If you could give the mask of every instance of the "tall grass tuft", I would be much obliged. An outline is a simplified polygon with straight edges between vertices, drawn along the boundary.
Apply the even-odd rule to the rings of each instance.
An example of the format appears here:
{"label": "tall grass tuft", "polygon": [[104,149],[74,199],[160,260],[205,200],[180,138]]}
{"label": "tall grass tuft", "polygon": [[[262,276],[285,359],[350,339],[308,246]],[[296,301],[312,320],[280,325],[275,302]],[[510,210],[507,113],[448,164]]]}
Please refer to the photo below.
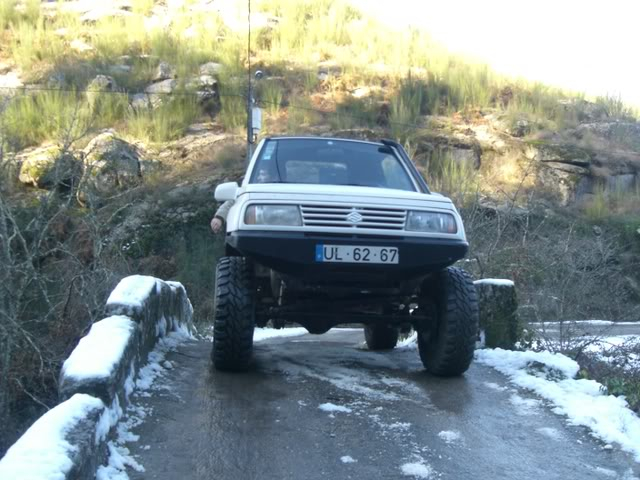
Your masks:
{"label": "tall grass tuft", "polygon": [[469,162],[454,160],[447,150],[436,149],[432,154],[426,165],[426,174],[427,180],[432,191],[443,193],[452,199],[454,203],[462,208],[468,206],[476,200],[479,189],[479,179],[477,172]]}
{"label": "tall grass tuft", "polygon": [[596,189],[591,199],[587,203],[584,209],[585,214],[588,219],[595,222],[603,220],[608,216],[609,210],[609,200],[607,194],[603,185],[599,185]]}
{"label": "tall grass tuft", "polygon": [[282,105],[284,98],[284,88],[275,81],[267,81],[259,82],[257,90],[258,103],[264,106],[269,113],[273,114],[279,111]]}
{"label": "tall grass tuft", "polygon": [[618,119],[631,118],[636,118],[636,113],[632,108],[625,104],[620,96],[607,95],[598,97],[597,98],[595,103],[603,108],[607,116]]}
{"label": "tall grass tuft", "polygon": [[150,142],[165,142],[174,140],[183,136],[188,127],[196,121],[203,113],[196,97],[189,95],[179,95],[162,103],[158,108],[141,110],[129,112],[126,121],[126,132],[136,138]]}
{"label": "tall grass tuft", "polygon": [[308,127],[321,122],[322,120],[322,114],[315,110],[310,100],[305,97],[299,97],[291,100],[291,102],[287,108],[287,123],[288,131],[292,133],[301,133],[301,127]]}
{"label": "tall grass tuft", "polygon": [[218,118],[222,125],[228,130],[234,130],[246,124],[247,120],[247,112],[246,99],[241,95],[230,93],[225,93],[223,89],[221,93],[221,107]]}
{"label": "tall grass tuft", "polygon": [[401,82],[397,95],[391,101],[391,108],[389,120],[390,125],[393,136],[401,141],[406,141],[413,131],[413,127],[418,121],[423,109],[424,93],[424,85],[422,81],[413,80],[410,76]]}
{"label": "tall grass tuft", "polygon": [[0,4],[0,29],[4,30],[10,26],[18,20],[20,16],[16,8],[18,1],[16,0],[3,0]]}
{"label": "tall grass tuft", "polygon": [[11,56],[20,68],[24,71],[30,71],[37,63],[52,63],[56,60],[62,57],[65,50],[64,44],[61,38],[53,34],[43,18],[39,18],[34,24],[26,21],[21,21],[10,28],[11,34],[9,45],[9,51]]}
{"label": "tall grass tuft", "polygon": [[5,140],[12,150],[18,150],[30,146],[36,145],[46,140],[57,140],[66,135],[74,137],[81,134],[88,126],[89,116],[82,96],[73,92],[53,91],[44,91],[33,94],[17,96],[12,99],[2,114]]}

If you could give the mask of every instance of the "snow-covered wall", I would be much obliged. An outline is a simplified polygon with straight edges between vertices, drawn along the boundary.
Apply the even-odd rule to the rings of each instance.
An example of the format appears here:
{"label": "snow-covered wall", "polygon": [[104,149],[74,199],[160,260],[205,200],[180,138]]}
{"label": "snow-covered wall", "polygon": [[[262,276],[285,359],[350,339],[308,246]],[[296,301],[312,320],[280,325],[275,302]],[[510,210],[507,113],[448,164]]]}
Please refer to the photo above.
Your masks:
{"label": "snow-covered wall", "polygon": [[107,456],[106,442],[109,432],[117,423],[133,389],[135,376],[160,338],[172,331],[192,329],[192,306],[182,285],[175,282],[167,282],[151,277],[137,275],[124,278],[110,295],[106,307],[107,318],[95,323],[64,363],[59,384],[60,404],[45,414],[11,447],[0,461],[0,479],[60,480],[93,478],[97,467]]}

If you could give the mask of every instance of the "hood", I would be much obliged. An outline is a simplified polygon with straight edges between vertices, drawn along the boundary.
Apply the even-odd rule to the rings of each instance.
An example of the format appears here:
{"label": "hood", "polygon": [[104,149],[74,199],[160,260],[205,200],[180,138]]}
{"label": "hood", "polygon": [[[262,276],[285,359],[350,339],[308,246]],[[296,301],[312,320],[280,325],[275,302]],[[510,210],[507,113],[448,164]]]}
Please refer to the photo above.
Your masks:
{"label": "hood", "polygon": [[386,188],[334,185],[296,184],[249,184],[242,187],[238,192],[237,201],[244,197],[245,201],[251,200],[281,201],[298,203],[313,202],[325,202],[346,205],[372,205],[405,208],[456,210],[451,200],[437,193],[427,194]]}

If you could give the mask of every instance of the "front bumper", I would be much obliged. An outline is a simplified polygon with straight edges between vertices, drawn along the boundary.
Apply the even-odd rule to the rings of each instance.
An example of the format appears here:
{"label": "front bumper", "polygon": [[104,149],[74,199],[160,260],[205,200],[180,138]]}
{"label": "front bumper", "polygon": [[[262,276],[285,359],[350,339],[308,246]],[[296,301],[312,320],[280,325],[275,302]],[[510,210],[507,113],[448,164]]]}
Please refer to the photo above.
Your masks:
{"label": "front bumper", "polygon": [[[276,271],[299,279],[305,282],[324,283],[347,285],[356,283],[360,285],[387,285],[423,276],[442,269],[463,258],[468,250],[468,243],[462,240],[454,239],[336,234],[326,235],[297,232],[247,231],[237,231],[227,234],[226,242],[243,255],[253,259],[259,263]],[[399,264],[328,263],[317,262],[315,258],[316,244],[392,247],[398,247]]]}

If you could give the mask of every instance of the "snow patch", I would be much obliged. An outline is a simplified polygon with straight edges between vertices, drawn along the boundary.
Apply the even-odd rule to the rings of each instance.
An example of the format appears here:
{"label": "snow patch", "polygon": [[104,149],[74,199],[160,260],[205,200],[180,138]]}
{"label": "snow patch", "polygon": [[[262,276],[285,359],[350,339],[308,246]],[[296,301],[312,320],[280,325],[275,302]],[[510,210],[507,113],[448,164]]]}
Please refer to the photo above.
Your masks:
{"label": "snow patch", "polygon": [[396,348],[403,349],[416,349],[417,347],[417,332],[414,331],[410,336],[398,342]]}
{"label": "snow patch", "polygon": [[426,479],[431,478],[434,472],[432,468],[428,465],[424,463],[420,462],[421,463],[408,463],[404,464],[400,467],[403,475],[407,476],[411,476],[415,478]]}
{"label": "snow patch", "polygon": [[461,434],[457,431],[441,431],[438,435],[438,437],[444,441],[445,443],[450,444],[457,442],[461,439]]}
{"label": "snow patch", "polygon": [[349,408],[344,406],[337,405],[330,403],[319,404],[318,408],[323,411],[332,413],[335,412],[347,413],[351,413],[353,411]]}
{"label": "snow patch", "polygon": [[535,414],[537,408],[540,405],[540,401],[535,399],[528,399],[524,398],[517,394],[512,394],[509,401],[516,409],[516,413],[523,416]]}
{"label": "snow patch", "polygon": [[501,386],[493,382],[484,382],[484,385],[491,389],[498,391],[504,391],[508,390],[508,388],[503,386]]}
{"label": "snow patch", "polygon": [[474,285],[484,285],[505,286],[514,286],[514,282],[510,280],[504,279],[479,279],[481,280],[473,281]]}
{"label": "snow patch", "polygon": [[563,436],[561,432],[554,428],[548,427],[541,427],[543,428],[538,428],[536,431],[541,434],[546,436],[554,440],[555,440],[559,441],[563,439]]}
{"label": "snow patch", "polygon": [[607,443],[616,442],[626,451],[632,453],[640,462],[640,419],[629,408],[624,398],[604,394],[602,385],[592,380],[574,379],[579,367],[577,363],[565,356],[546,352],[515,352],[497,349],[476,351],[476,360],[480,363],[486,364],[507,375],[514,384],[532,391],[554,404],[553,412],[566,416],[569,424],[589,427],[594,435]]}
{"label": "snow patch", "polygon": [[254,333],[254,342],[258,342],[272,338],[281,337],[286,337],[299,336],[308,333],[306,329],[302,327],[295,327],[291,328],[278,329],[268,328],[255,328]]}
{"label": "snow patch", "polygon": [[358,461],[356,460],[350,456],[342,456],[340,459],[342,463],[346,464],[351,463],[355,463]]}
{"label": "snow patch", "polygon": [[[128,406],[124,419],[117,424],[116,435],[116,441],[108,442],[109,458],[107,465],[100,466],[96,475],[96,480],[129,480],[126,468],[131,468],[139,472],[145,472],[144,467],[137,462],[125,444],[139,441],[139,435],[133,434],[132,429],[140,425],[151,412],[143,407],[133,403]],[[185,328],[170,333],[165,337],[159,338],[155,348],[149,355],[149,361],[139,372],[138,377],[135,382],[136,389],[132,396],[145,397],[151,396],[150,390],[154,388],[154,382],[160,377],[164,376],[167,370],[173,369],[173,364],[165,359],[166,354],[174,350],[185,341],[193,339],[193,335]],[[116,411],[119,417],[124,416],[116,397],[115,405],[108,411],[112,417]]]}

